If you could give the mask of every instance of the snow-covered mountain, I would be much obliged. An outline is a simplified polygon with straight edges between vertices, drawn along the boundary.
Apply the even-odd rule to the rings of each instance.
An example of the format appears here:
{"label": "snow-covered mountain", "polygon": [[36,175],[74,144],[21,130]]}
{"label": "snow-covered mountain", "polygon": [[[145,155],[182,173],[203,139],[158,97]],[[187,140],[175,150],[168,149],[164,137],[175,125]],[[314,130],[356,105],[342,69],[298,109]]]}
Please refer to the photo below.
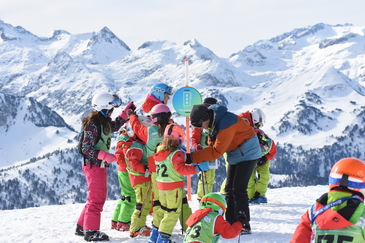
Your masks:
{"label": "snow-covered mountain", "polygon": [[[53,189],[59,203],[68,203],[79,199],[62,200],[75,188],[79,189],[83,179],[71,180],[70,173],[80,173],[81,158],[75,150],[81,118],[91,110],[90,103],[92,95],[95,91],[103,89],[118,93],[126,105],[132,99],[137,106],[141,105],[151,85],[158,81],[167,83],[177,89],[185,85],[185,72],[184,59],[189,58],[189,84],[199,90],[203,97],[214,96],[232,112],[239,113],[258,107],[265,112],[267,119],[264,129],[278,144],[278,153],[272,164],[273,179],[270,186],[312,185],[325,182],[328,171],[338,159],[348,156],[364,159],[363,147],[365,94],[365,26],[319,24],[293,30],[267,40],[260,40],[225,59],[220,57],[194,39],[181,44],[165,41],[147,41],[136,50],[132,50],[106,27],[97,32],[74,35],[62,30],[56,30],[51,37],[39,37],[20,27],[15,27],[0,20],[0,53],[1,97],[15,97],[2,100],[11,108],[0,120],[1,137],[0,150],[0,195],[9,194],[4,185],[20,186],[21,198],[31,193],[26,187],[27,173],[32,173],[38,182],[44,182],[44,187],[57,187],[57,182],[51,183],[55,178],[70,187],[64,191]],[[37,126],[36,120],[29,120],[23,125],[24,110],[29,108],[32,115],[40,105],[59,116],[65,125],[60,129],[54,119],[45,126]],[[217,173],[217,187],[225,175],[222,162],[222,167]],[[34,200],[35,205],[49,204],[53,199],[47,196],[47,201]],[[174,119],[182,124],[184,119],[174,112]],[[60,170],[64,176],[55,176],[55,170]],[[49,174],[38,172],[47,167]],[[119,192],[112,192],[110,196],[116,196]],[[21,116],[12,115],[15,111]],[[13,208],[23,207],[16,204]],[[42,134],[39,138],[33,134]]]}

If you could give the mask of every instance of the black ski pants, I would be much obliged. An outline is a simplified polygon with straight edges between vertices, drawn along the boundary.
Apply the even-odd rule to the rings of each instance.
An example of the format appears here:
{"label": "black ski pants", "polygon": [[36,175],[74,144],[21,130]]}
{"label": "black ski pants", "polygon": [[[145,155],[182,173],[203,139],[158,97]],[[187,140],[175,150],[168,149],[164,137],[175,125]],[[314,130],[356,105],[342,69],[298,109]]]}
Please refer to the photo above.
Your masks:
{"label": "black ski pants", "polygon": [[246,216],[247,222],[248,224],[250,220],[250,215],[249,208],[247,190],[247,186],[252,173],[253,169],[256,164],[258,160],[252,160],[248,161],[242,161],[235,165],[228,165],[227,175],[226,186],[225,185],[227,208],[226,215],[226,220],[232,224],[237,220],[236,217],[244,212]]}

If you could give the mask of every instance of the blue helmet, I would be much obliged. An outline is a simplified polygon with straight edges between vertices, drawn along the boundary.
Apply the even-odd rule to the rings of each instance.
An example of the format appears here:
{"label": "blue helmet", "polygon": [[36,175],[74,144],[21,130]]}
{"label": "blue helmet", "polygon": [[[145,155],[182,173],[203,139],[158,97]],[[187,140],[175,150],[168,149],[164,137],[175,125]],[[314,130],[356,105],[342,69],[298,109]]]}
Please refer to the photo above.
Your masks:
{"label": "blue helmet", "polygon": [[172,87],[167,85],[163,83],[155,83],[151,88],[150,93],[156,98],[161,101],[165,100],[164,99],[164,93],[166,93],[170,95],[172,95]]}

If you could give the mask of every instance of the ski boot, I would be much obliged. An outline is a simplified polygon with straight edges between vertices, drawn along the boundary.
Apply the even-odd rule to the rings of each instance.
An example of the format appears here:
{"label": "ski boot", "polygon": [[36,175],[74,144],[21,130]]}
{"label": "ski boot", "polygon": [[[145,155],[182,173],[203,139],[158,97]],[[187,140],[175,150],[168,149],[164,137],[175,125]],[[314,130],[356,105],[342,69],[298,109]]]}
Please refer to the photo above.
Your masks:
{"label": "ski boot", "polygon": [[247,223],[243,225],[241,231],[240,235],[241,235],[251,234],[251,228],[249,223]]}
{"label": "ski boot", "polygon": [[116,230],[121,231],[129,231],[130,227],[130,222],[128,223],[118,222],[117,225]]}
{"label": "ski boot", "polygon": [[109,236],[104,233],[100,231],[94,230],[84,230],[84,240],[87,241],[109,241]]}
{"label": "ski boot", "polygon": [[84,231],[83,227],[77,224],[76,230],[75,231],[75,235],[82,236],[84,236]]}
{"label": "ski boot", "polygon": [[156,243],[158,236],[158,228],[152,225],[152,228],[150,236],[148,243]]}
{"label": "ski boot", "polygon": [[135,232],[130,232],[130,237],[133,238],[139,236],[150,236],[151,230],[151,228],[147,226],[145,226],[143,227],[137,231]]}
{"label": "ski boot", "polygon": [[267,203],[267,198],[264,196],[260,196],[256,199],[251,199],[249,202],[249,203],[254,204]]}
{"label": "ski boot", "polygon": [[111,223],[111,229],[117,229],[117,222],[112,220]]}
{"label": "ski boot", "polygon": [[170,235],[163,233],[159,233],[158,236],[156,243],[172,243],[172,241],[170,239]]}

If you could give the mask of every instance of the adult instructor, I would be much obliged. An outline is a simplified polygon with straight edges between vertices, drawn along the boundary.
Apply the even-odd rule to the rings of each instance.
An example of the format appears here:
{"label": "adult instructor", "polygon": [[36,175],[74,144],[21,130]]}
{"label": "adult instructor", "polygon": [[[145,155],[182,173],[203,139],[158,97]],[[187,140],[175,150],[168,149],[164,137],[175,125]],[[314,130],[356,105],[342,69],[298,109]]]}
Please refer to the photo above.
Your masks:
{"label": "adult instructor", "polygon": [[249,206],[247,192],[247,186],[253,169],[257,162],[262,157],[259,141],[253,128],[245,121],[236,115],[228,111],[226,107],[221,105],[213,105],[209,107],[202,105],[194,105],[191,112],[190,117],[191,124],[195,127],[200,127],[208,130],[209,137],[208,142],[209,146],[199,151],[193,152],[187,155],[187,162],[200,163],[203,161],[209,161],[217,159],[227,152],[227,160],[229,164],[227,172],[226,194],[227,207],[226,220],[232,224],[240,217],[244,216],[247,219],[243,226],[241,234],[251,234]]}

